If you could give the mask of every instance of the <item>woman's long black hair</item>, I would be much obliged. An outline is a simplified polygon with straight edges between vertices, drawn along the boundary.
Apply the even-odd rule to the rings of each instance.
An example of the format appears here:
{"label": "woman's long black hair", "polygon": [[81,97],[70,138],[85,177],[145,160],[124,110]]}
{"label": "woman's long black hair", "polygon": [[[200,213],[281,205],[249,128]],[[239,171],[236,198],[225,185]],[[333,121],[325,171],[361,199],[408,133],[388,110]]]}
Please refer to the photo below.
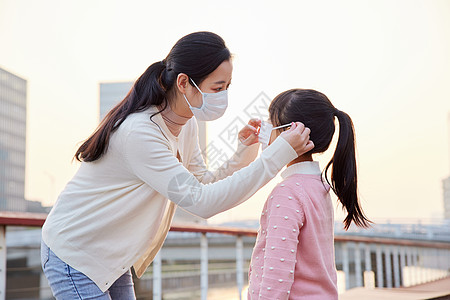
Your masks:
{"label": "woman's long black hair", "polygon": [[222,38],[216,34],[209,32],[196,32],[185,36],[178,40],[164,60],[156,62],[149,66],[143,74],[137,79],[125,98],[110,111],[109,111],[93,134],[80,146],[76,152],[75,157],[78,161],[91,162],[98,160],[107,151],[111,134],[121,125],[130,114],[137,112],[143,111],[152,106],[162,107],[162,111],[167,108],[168,102],[167,98],[173,95],[178,74],[182,73],[186,74],[198,84],[199,84],[223,62],[231,58],[230,52]]}
{"label": "woman's long black hair", "polygon": [[[333,156],[324,171],[326,180],[348,213],[344,221],[344,228],[348,229],[352,221],[358,226],[363,227],[368,227],[370,222],[365,215],[358,200],[357,187],[357,169],[355,147],[355,139],[353,122],[348,114],[335,108],[328,98],[323,94],[317,91],[309,89],[292,89],[279,94],[272,102],[269,108],[270,119],[274,127],[297,121],[301,122],[311,130],[310,137],[315,146],[309,153],[321,153],[327,150],[332,140],[335,130],[335,116],[339,122],[339,136],[336,148]],[[331,183],[328,177],[328,171],[332,166],[331,173]]]}

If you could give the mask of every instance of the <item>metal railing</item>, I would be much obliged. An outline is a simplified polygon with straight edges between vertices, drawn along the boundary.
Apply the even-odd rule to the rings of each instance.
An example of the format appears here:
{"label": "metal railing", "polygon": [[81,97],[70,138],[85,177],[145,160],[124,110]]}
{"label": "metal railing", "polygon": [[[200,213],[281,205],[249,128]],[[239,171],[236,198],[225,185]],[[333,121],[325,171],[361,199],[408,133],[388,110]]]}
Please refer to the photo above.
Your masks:
{"label": "metal railing", "polygon": [[[355,287],[365,286],[369,288],[378,287],[399,287],[432,281],[449,275],[450,265],[450,243],[389,238],[335,235],[336,263],[339,275],[340,292]],[[188,224],[175,224],[171,227],[169,235],[178,232],[185,232],[185,240],[190,242],[195,241],[194,245],[187,246],[179,243],[183,238],[177,235],[175,239],[179,244],[177,250],[192,246],[200,251],[200,299],[207,299],[209,285],[208,281],[213,272],[208,269],[217,264],[209,259],[208,252],[217,246],[217,241],[231,240],[234,253],[231,257],[235,258],[236,282],[236,298],[241,299],[244,286],[246,269],[254,239],[258,232],[254,229],[237,228]],[[6,299],[6,271],[7,253],[5,232],[8,226],[20,226],[41,228],[46,218],[46,214],[0,212],[0,299]],[[155,300],[163,298],[163,269],[164,251],[170,242],[170,236],[162,249],[154,259],[150,276],[152,287],[151,292]],[[181,255],[176,250],[173,255]]]}
{"label": "metal railing", "polygon": [[450,243],[384,238],[380,238],[353,236],[335,236],[336,259],[337,267],[345,274],[345,289],[364,286],[369,288],[378,287],[383,288],[402,287],[409,286],[432,281],[446,277],[450,274]]}

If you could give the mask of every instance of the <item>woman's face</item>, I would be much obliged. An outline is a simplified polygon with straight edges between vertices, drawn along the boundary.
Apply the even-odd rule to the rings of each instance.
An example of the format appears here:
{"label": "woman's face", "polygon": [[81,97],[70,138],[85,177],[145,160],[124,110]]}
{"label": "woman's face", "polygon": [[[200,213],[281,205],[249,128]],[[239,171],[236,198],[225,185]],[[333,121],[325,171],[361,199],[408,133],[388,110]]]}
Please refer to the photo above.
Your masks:
{"label": "woman's face", "polygon": [[[203,80],[199,86],[200,90],[204,93],[216,93],[227,89],[231,83],[232,73],[233,68],[231,60],[226,60],[219,65],[216,69]],[[202,103],[202,96],[195,86],[189,84],[186,90],[186,94],[187,98],[192,106],[197,107],[201,107]]]}

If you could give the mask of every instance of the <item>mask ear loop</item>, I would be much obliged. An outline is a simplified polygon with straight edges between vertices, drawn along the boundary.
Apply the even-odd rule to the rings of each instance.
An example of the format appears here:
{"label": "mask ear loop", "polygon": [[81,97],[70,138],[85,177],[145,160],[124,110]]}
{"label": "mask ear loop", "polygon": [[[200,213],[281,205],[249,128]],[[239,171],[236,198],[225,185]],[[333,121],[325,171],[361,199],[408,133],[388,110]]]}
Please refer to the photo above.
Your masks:
{"label": "mask ear loop", "polygon": [[189,78],[194,85],[200,92],[200,93],[204,94],[203,93],[192,79],[193,78]]}
{"label": "mask ear loop", "polygon": [[[268,141],[270,138],[270,132],[273,130],[281,128],[288,127],[292,126],[292,123],[288,123],[288,124],[283,125],[271,128],[269,132],[265,131],[265,136],[261,137],[260,133],[261,131],[262,126],[259,127],[257,131],[257,133],[260,139],[264,139]],[[270,122],[269,124],[268,122],[267,124],[271,126]]]}
{"label": "mask ear loop", "polygon": [[292,123],[288,123],[290,124],[287,124],[279,126],[272,128],[272,130],[273,130],[286,127],[292,126]]}

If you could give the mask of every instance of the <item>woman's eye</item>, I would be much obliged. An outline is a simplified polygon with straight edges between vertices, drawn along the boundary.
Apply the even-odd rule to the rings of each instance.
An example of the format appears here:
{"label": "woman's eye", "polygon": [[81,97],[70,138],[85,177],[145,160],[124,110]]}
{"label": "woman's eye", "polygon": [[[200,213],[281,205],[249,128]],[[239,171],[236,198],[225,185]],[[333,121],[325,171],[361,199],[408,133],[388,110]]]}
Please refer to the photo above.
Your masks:
{"label": "woman's eye", "polygon": [[218,88],[216,88],[215,91],[221,91],[222,89],[222,87]]}

